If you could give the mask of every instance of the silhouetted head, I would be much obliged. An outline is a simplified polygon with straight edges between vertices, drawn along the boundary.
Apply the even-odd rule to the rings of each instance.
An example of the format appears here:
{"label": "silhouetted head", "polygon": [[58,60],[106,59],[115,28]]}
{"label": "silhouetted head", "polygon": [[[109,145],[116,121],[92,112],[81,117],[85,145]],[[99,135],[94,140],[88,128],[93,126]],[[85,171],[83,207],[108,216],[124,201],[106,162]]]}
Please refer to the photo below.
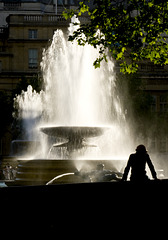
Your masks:
{"label": "silhouetted head", "polygon": [[143,154],[147,153],[146,147],[145,146],[141,144],[142,145],[138,145],[136,149],[136,152],[139,153]]}

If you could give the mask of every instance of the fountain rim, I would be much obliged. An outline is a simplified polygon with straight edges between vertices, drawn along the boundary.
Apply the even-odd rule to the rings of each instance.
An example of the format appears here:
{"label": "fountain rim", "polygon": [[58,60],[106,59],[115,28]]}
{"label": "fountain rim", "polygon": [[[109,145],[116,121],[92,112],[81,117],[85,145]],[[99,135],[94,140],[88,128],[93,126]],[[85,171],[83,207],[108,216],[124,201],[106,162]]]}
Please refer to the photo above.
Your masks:
{"label": "fountain rim", "polygon": [[63,138],[68,138],[68,139],[72,137],[83,138],[88,138],[97,137],[103,135],[104,131],[110,128],[108,127],[110,126],[82,126],[79,125],[75,126],[46,126],[40,127],[40,131],[48,135],[49,136],[51,136]]}

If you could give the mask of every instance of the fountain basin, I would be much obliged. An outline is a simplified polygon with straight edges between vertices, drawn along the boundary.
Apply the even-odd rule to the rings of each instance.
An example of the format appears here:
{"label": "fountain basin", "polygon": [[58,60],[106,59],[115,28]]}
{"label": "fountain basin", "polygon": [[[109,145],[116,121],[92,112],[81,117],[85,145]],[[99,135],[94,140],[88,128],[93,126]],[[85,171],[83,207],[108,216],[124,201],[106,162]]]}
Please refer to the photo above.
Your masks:
{"label": "fountain basin", "polygon": [[101,136],[106,128],[104,127],[86,126],[53,126],[51,127],[41,127],[40,130],[44,133],[50,136],[53,136],[62,138],[66,138],[70,139],[74,137],[77,138],[90,138],[94,137]]}
{"label": "fountain basin", "polygon": [[[29,160],[23,159],[21,160],[17,160],[19,161],[15,184],[20,186],[23,185],[44,185],[52,179],[57,176],[68,173],[74,173],[79,170],[83,169],[87,171],[94,170],[98,164],[104,164],[106,169],[114,171],[118,171],[122,172],[123,167],[125,166],[126,162],[125,160],[70,160],[65,160],[63,159],[59,160],[41,159]],[[83,183],[83,179],[77,176],[71,175],[73,176],[68,176],[63,178],[59,178],[56,182],[56,184],[77,183]]]}
{"label": "fountain basin", "polygon": [[[62,147],[60,148],[66,147],[68,151],[69,157],[70,158],[75,156],[71,154],[75,151],[73,150],[78,150],[89,147],[95,147],[95,145],[88,145],[85,141],[86,138],[91,138],[96,137],[102,135],[105,129],[108,129],[104,127],[86,126],[55,126],[51,127],[41,127],[40,129],[41,131],[49,136],[52,136],[60,138],[64,138],[68,139],[68,142],[66,142],[59,144],[55,145],[55,147]],[[79,155],[78,153],[77,156]]]}

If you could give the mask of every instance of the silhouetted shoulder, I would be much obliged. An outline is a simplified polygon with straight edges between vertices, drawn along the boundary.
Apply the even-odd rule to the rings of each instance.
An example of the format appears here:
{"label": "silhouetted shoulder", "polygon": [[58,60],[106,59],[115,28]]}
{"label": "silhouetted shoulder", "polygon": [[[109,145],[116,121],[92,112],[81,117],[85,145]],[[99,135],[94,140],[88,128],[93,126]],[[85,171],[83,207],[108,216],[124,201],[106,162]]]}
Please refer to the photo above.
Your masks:
{"label": "silhouetted shoulder", "polygon": [[129,160],[130,162],[131,160],[136,158],[136,153],[132,153],[131,155],[130,153]]}
{"label": "silhouetted shoulder", "polygon": [[137,156],[136,155],[136,153],[132,153],[131,155],[130,153],[130,158]]}

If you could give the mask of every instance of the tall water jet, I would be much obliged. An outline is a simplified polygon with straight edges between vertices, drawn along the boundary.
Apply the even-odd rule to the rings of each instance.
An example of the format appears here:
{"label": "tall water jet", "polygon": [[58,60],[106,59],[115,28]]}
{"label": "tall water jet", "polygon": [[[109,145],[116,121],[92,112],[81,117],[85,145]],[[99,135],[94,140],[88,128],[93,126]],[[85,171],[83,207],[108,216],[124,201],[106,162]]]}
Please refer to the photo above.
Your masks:
{"label": "tall water jet", "polygon": [[[116,93],[114,66],[113,60],[108,57],[108,62],[103,62],[100,68],[95,69],[93,63],[98,55],[98,50],[89,45],[79,46],[76,41],[68,42],[68,35],[72,33],[76,27],[72,23],[68,29],[68,34],[58,29],[54,34],[51,44],[47,49],[44,49],[41,65],[44,83],[44,90],[37,94],[29,85],[28,90],[15,98],[15,105],[19,112],[19,116],[23,121],[26,131],[30,139],[30,134],[34,141],[44,136],[40,131],[35,131],[39,128],[48,135],[60,138],[68,139],[70,143],[65,147],[78,150],[85,145],[82,139],[94,137],[94,141],[101,149],[97,158],[101,158],[105,157],[112,158],[112,154],[116,158],[120,158],[122,154],[127,154],[130,150],[129,140],[130,138],[129,131],[118,95]],[[105,134],[100,137],[103,128],[108,129]],[[67,144],[65,140],[63,144]],[[47,156],[40,156],[44,158]]]}
{"label": "tall water jet", "polygon": [[[114,95],[114,74],[113,69],[114,65],[112,61],[108,61],[108,64],[104,63],[101,69],[94,69],[93,62],[97,55],[97,50],[90,46],[79,46],[76,41],[72,43],[67,41],[67,37],[61,30],[57,30],[53,36],[53,40],[50,47],[43,52],[43,58],[41,64],[45,86],[46,106],[44,107],[48,118],[48,122],[58,125],[69,125],[73,126],[80,125],[94,125],[111,124],[111,117],[112,112],[118,115],[119,114],[116,97]],[[73,24],[68,28],[70,33],[73,28]]]}

